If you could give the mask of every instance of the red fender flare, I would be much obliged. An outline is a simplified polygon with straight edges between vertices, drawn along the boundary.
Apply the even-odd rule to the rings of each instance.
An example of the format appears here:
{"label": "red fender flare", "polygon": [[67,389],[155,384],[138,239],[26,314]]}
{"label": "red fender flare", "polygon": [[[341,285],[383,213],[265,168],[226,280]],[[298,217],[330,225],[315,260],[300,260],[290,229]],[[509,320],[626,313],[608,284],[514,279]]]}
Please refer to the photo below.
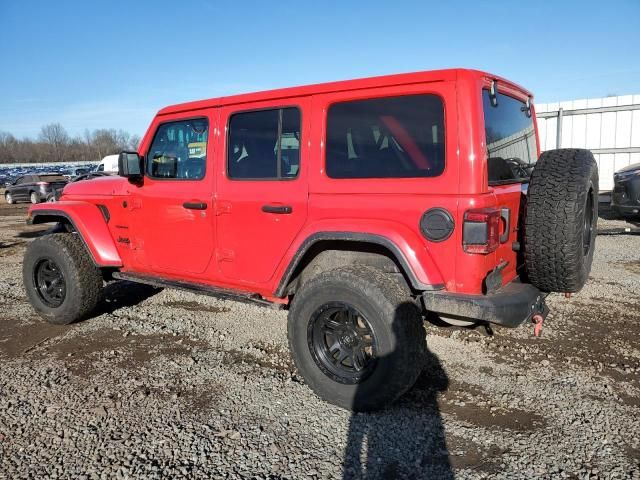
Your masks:
{"label": "red fender flare", "polygon": [[107,221],[100,210],[95,204],[79,201],[61,201],[54,204],[49,203],[33,205],[29,210],[27,224],[40,224],[64,221],[68,221],[80,236],[91,254],[95,264],[100,267],[121,267],[123,264],[112,236],[107,225]]}

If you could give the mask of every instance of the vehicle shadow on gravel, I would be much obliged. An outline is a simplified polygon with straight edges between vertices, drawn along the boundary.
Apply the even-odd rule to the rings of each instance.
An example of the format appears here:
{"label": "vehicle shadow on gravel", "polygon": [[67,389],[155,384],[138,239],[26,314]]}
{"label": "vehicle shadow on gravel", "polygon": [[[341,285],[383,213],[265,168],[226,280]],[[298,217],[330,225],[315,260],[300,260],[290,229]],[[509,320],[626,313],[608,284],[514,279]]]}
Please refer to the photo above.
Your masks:
{"label": "vehicle shadow on gravel", "polygon": [[[449,457],[444,428],[437,398],[438,394],[447,390],[449,386],[449,379],[438,358],[430,352],[424,339],[424,355],[422,360],[423,370],[414,387],[402,398],[393,405],[385,410],[372,413],[353,413],[349,421],[347,440],[343,464],[343,479],[393,479],[397,478],[454,479],[454,473]],[[406,358],[401,352],[395,351],[390,354],[377,360],[381,362],[396,356]],[[396,313],[394,329],[398,322],[406,319]],[[366,395],[362,388],[356,392],[356,402],[359,395]],[[403,349],[401,344],[397,350]]]}
{"label": "vehicle shadow on gravel", "polygon": [[98,316],[102,314],[109,314],[121,308],[135,306],[147,299],[159,293],[162,289],[147,285],[134,282],[124,281],[115,281],[107,284],[104,288],[102,299],[98,305],[95,312],[92,316]]}

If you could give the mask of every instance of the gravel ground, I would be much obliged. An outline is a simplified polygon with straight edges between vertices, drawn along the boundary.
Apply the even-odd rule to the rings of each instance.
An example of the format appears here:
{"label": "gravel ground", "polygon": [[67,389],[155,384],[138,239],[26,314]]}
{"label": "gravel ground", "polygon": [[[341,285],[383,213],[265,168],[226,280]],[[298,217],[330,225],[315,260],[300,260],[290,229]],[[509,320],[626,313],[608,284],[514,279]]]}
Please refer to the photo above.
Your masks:
{"label": "gravel ground", "polygon": [[[48,325],[37,318],[24,297],[20,271],[24,247],[41,229],[24,225],[25,206],[4,206],[0,204],[0,478],[293,478],[496,478],[640,478],[640,235],[600,235],[590,281],[583,291],[569,300],[555,294],[548,299],[552,311],[541,338],[534,338],[529,325],[514,330],[496,329],[490,337],[485,331],[427,325],[428,365],[415,388],[390,409],[380,413],[354,415],[318,400],[294,371],[286,346],[286,312],[123,282],[109,284],[98,317],[66,327]],[[626,226],[622,221],[602,220],[599,226],[606,230]]]}

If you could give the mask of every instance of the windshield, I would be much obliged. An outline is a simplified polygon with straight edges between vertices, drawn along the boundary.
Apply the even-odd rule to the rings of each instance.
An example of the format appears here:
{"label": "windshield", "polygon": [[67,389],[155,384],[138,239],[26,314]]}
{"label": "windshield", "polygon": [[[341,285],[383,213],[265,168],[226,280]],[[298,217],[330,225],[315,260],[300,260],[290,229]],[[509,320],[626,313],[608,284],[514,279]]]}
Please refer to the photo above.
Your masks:
{"label": "windshield", "polygon": [[497,105],[492,105],[491,96],[489,90],[483,90],[483,103],[487,151],[489,178],[489,184],[497,184],[527,181],[530,175],[532,165],[537,159],[537,145],[533,120],[525,103],[512,97],[500,93],[496,94]]}

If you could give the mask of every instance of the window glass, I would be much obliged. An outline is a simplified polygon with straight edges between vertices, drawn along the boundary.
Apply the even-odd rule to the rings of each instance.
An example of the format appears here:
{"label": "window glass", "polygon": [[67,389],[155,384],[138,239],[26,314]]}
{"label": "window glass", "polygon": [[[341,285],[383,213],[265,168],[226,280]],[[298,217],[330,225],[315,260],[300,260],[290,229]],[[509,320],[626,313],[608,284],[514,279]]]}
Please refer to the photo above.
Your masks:
{"label": "window glass", "polygon": [[27,177],[21,177],[16,180],[16,185],[20,185],[26,183],[27,183]]}
{"label": "window glass", "polygon": [[281,179],[297,177],[300,165],[300,111],[296,108],[276,109],[237,113],[232,115],[229,124],[229,130],[227,159],[229,179]]}
{"label": "window glass", "polygon": [[147,174],[151,177],[158,178],[196,180],[203,179],[205,172],[208,129],[208,119],[193,119],[168,123],[160,125],[156,133],[147,157]]}
{"label": "window glass", "polygon": [[65,182],[68,180],[62,175],[42,175],[38,177],[37,177],[39,181],[48,182]]}
{"label": "window glass", "polygon": [[433,177],[441,174],[445,164],[444,135],[444,108],[441,99],[434,95],[411,95],[407,96],[352,101],[334,104],[329,109],[327,120],[326,170],[330,178],[390,178]]}
{"label": "window glass", "polygon": [[488,164],[489,183],[494,184],[518,182],[528,179],[537,156],[537,147],[533,120],[527,113],[527,108],[525,103],[507,95],[497,93],[497,106],[492,106],[489,90],[483,90],[483,103]]}

